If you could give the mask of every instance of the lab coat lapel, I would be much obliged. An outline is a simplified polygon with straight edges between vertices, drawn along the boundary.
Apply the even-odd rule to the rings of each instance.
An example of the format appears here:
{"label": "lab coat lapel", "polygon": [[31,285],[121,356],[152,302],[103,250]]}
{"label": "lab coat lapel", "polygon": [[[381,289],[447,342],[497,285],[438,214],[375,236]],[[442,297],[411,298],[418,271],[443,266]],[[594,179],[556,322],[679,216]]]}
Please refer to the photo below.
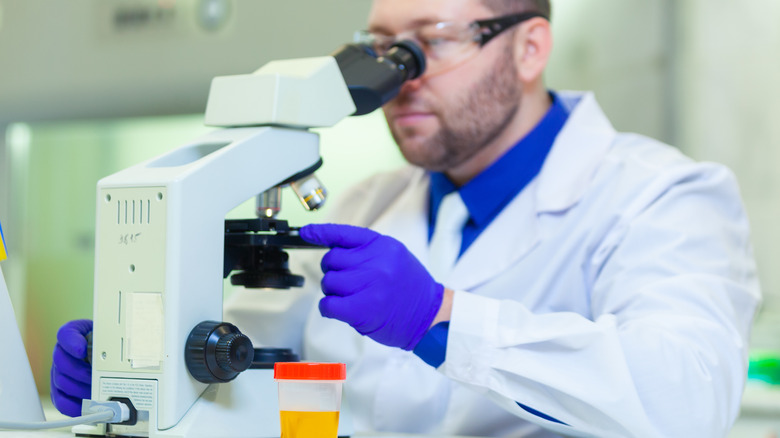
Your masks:
{"label": "lab coat lapel", "polygon": [[469,290],[496,276],[513,265],[533,248],[539,241],[537,217],[533,193],[529,190],[525,190],[512,200],[457,261],[449,278],[444,281],[445,286],[459,290]]}
{"label": "lab coat lapel", "polygon": [[470,290],[495,277],[517,263],[541,241],[541,214],[565,211],[575,205],[585,193],[604,155],[617,134],[590,93],[559,93],[565,105],[570,107],[569,119],[559,134],[539,174],[522,192],[515,197],[483,232],[459,259],[445,285],[456,290]]}
{"label": "lab coat lapel", "polygon": [[409,251],[417,257],[423,264],[427,264],[428,220],[427,218],[430,180],[426,172],[421,169],[417,169],[410,179],[408,186],[396,199],[370,226],[373,230],[393,237],[403,243]]}

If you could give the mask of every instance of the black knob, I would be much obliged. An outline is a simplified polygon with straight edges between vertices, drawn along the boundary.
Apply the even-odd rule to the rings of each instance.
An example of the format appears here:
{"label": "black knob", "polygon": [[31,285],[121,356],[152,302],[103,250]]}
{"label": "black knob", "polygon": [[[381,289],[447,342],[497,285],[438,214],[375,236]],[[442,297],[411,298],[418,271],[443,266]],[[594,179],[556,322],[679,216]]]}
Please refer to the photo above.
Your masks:
{"label": "black knob", "polygon": [[216,349],[216,360],[219,367],[226,371],[239,373],[248,369],[252,362],[254,353],[253,345],[246,335],[239,333],[233,333],[222,337],[217,342]]}
{"label": "black knob", "polygon": [[249,368],[253,358],[254,351],[251,341],[232,324],[214,321],[205,321],[198,324],[191,332],[187,340],[185,348],[185,363],[192,376],[197,380],[204,383],[221,383],[231,381],[241,372]]}

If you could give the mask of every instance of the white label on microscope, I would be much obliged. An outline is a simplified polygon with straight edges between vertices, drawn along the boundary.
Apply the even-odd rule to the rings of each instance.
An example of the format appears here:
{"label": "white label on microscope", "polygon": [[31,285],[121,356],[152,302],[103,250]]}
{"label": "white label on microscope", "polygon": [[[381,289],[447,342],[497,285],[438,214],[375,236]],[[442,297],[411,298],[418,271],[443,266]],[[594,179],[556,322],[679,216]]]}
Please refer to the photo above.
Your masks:
{"label": "white label on microscope", "polygon": [[153,292],[135,292],[130,295],[127,326],[129,347],[128,356],[132,369],[145,368],[159,368],[163,358],[163,307],[161,294]]}
{"label": "white label on microscope", "polygon": [[153,380],[131,379],[120,379],[100,378],[100,399],[106,400],[112,397],[125,397],[130,399],[136,409],[143,410],[151,410],[154,406],[154,400],[157,389],[157,381]]}

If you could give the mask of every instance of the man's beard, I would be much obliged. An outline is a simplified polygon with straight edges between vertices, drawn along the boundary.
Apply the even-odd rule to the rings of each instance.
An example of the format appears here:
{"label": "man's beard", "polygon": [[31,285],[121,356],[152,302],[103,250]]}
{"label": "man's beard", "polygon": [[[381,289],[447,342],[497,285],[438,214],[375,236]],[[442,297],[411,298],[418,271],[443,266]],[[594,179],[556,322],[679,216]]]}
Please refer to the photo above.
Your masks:
{"label": "man's beard", "polygon": [[[411,163],[432,171],[445,171],[466,162],[496,138],[509,124],[519,109],[520,105],[521,85],[518,81],[516,67],[513,61],[512,49],[510,44],[495,68],[489,70],[487,75],[475,83],[467,94],[450,102],[441,102],[443,107],[433,109],[440,123],[440,129],[432,135],[416,148],[404,147],[404,133],[398,132],[390,124],[390,130],[404,157]],[[401,95],[397,99],[405,99]]]}

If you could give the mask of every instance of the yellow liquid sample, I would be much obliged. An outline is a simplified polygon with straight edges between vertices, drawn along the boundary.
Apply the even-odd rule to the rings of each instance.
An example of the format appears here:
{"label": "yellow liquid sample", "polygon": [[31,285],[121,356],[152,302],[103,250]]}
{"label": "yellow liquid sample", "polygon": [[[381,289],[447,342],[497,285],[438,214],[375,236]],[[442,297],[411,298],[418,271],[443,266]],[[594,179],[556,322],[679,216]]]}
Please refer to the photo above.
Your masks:
{"label": "yellow liquid sample", "polygon": [[339,412],[337,411],[314,412],[292,411],[280,411],[281,427],[281,438],[336,438],[338,430]]}

